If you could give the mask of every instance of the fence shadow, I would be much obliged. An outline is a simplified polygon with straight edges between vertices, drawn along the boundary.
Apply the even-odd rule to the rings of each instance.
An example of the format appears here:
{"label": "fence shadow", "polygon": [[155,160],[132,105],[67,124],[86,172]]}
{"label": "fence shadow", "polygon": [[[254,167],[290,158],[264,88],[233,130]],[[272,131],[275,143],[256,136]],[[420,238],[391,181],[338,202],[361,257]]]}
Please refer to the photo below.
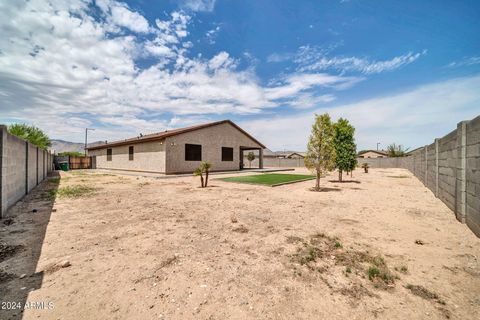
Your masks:
{"label": "fence shadow", "polygon": [[36,272],[36,270],[47,228],[51,216],[60,179],[58,172],[51,172],[48,177],[8,211],[5,218],[0,220],[0,294],[2,302],[13,302],[0,310],[0,319],[22,319],[25,305],[30,291],[37,290],[42,286],[43,278],[43,272]]}

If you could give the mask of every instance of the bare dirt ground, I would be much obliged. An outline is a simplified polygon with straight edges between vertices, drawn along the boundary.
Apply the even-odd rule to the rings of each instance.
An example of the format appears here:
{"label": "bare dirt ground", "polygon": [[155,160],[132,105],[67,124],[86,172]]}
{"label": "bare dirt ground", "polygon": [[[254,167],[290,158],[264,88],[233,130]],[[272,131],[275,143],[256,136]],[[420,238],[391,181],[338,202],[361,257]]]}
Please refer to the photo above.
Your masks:
{"label": "bare dirt ground", "polygon": [[12,220],[2,223],[0,229],[0,288],[3,301],[22,301],[29,306],[23,313],[18,310],[0,310],[0,319],[106,319],[447,319],[480,319],[480,242],[466,226],[458,222],[451,211],[405,169],[371,169],[368,175],[356,170],[352,182],[338,183],[333,175],[322,180],[323,192],[309,192],[315,181],[310,181],[273,188],[224,182],[211,177],[210,187],[201,190],[197,177],[165,179],[80,172],[61,173],[60,187],[83,185],[94,188],[93,192],[78,198],[58,197],[53,201],[48,191],[57,187],[55,179],[43,184],[11,210]]}

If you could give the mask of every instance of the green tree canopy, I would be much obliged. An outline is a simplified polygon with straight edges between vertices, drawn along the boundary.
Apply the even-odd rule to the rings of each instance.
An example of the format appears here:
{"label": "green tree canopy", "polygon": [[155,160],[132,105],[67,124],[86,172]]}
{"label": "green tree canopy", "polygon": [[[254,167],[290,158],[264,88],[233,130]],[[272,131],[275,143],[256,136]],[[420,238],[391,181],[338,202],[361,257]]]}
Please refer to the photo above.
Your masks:
{"label": "green tree canopy", "polygon": [[355,129],[346,119],[340,118],[334,125],[334,137],[333,141],[336,155],[335,160],[335,166],[339,172],[339,181],[342,181],[342,174],[344,171],[348,172],[354,170],[357,164],[357,157],[356,146],[354,137]]}
{"label": "green tree canopy", "polygon": [[8,132],[11,134],[26,140],[40,148],[45,149],[50,146],[51,146],[51,142],[49,136],[40,129],[34,126],[30,126],[26,124],[13,124],[8,127]]}
{"label": "green tree canopy", "polygon": [[315,115],[315,123],[313,124],[311,133],[307,147],[307,151],[305,159],[305,164],[308,169],[316,171],[316,182],[315,191],[320,191],[320,179],[321,175],[334,169],[335,165],[335,149],[333,144],[334,136],[334,129],[329,114],[326,113],[322,115]]}
{"label": "green tree canopy", "polygon": [[249,165],[251,169],[251,162],[255,160],[255,154],[253,152],[249,152],[247,155],[247,160],[249,161]]}
{"label": "green tree canopy", "polygon": [[404,149],[402,145],[398,145],[394,143],[392,144],[390,144],[387,148],[387,155],[390,157],[402,157],[406,156],[406,152],[407,152],[409,148],[405,149]]}

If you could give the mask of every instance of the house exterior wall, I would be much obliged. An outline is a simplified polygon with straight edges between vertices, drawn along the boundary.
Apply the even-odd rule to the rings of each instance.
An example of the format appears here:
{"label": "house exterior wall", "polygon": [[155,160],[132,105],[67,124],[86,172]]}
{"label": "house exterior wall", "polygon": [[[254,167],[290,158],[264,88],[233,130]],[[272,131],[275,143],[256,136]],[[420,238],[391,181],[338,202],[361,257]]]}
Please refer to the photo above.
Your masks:
{"label": "house exterior wall", "polygon": [[[202,161],[209,161],[212,165],[212,171],[219,171],[238,170],[240,166],[240,147],[259,148],[263,148],[258,144],[233,126],[227,123],[221,124],[181,134],[166,138],[166,173],[192,173],[199,165],[201,161],[185,161],[185,144],[197,144],[202,145]],[[221,147],[230,147],[234,149],[233,154],[233,161],[221,161],[222,152]]]}
{"label": "house exterior wall", "polygon": [[[159,140],[157,141],[145,142],[119,146],[111,147],[112,151],[112,161],[107,161],[107,148],[93,150],[89,150],[89,156],[96,156],[96,168],[101,169],[118,169],[125,170],[148,171],[165,173],[165,140]],[[134,160],[129,160],[129,146],[134,146]]]}
{"label": "house exterior wall", "polygon": [[384,158],[387,156],[379,154],[375,152],[369,151],[368,151],[364,153],[359,156],[361,158]]}

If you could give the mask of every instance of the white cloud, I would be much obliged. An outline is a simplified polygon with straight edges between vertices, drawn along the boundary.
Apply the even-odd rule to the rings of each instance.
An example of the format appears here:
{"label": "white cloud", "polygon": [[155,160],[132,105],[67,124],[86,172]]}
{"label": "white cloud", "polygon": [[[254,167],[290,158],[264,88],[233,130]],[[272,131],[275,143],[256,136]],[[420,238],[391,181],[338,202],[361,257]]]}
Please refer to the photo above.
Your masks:
{"label": "white cloud", "polygon": [[276,53],[270,54],[267,58],[267,62],[280,62],[292,60],[298,65],[297,71],[304,72],[314,72],[332,70],[344,73],[347,72],[359,72],[367,75],[372,74],[395,70],[401,67],[412,63],[428,52],[426,50],[416,53],[410,52],[406,54],[394,57],[388,60],[372,60],[367,58],[336,56],[330,54],[337,48],[342,45],[342,41],[328,46],[310,46],[308,45],[299,47],[296,53]]}
{"label": "white cloud", "polygon": [[182,8],[189,9],[193,11],[202,11],[211,12],[213,11],[215,6],[216,0],[180,0],[180,4]]}
{"label": "white cloud", "polygon": [[230,69],[235,68],[236,64],[234,59],[231,58],[227,52],[223,51],[222,51],[211,59],[208,63],[209,68],[214,71],[222,68],[226,69]]}
{"label": "white cloud", "polygon": [[293,54],[287,53],[272,53],[274,54],[270,54],[267,58],[267,62],[271,63],[275,63],[282,62],[290,60],[293,56]]}
{"label": "white cloud", "polygon": [[310,72],[314,71],[335,70],[343,72],[359,72],[365,74],[372,74],[395,70],[401,67],[409,64],[415,61],[422,56],[426,54],[426,50],[420,53],[414,53],[410,52],[406,54],[394,57],[388,60],[370,60],[366,58],[350,57],[329,57],[324,51],[310,50],[304,50],[299,52],[295,58],[295,62],[299,64],[298,70],[303,72],[307,71]]}
{"label": "white cloud", "polygon": [[221,29],[220,26],[216,26],[215,28],[208,31],[207,30],[205,37],[206,35],[207,41],[211,44],[215,44],[216,42],[216,38]]}
{"label": "white cloud", "polygon": [[126,4],[111,0],[99,0],[101,1],[96,1],[97,5],[101,8],[104,13],[108,15],[109,21],[116,25],[127,28],[134,32],[145,33],[149,32],[149,25],[147,20],[140,14],[136,12],[131,10]]}
{"label": "white cloud", "polygon": [[[77,140],[86,125],[96,127],[95,136],[122,138],[148,130],[161,130],[174,124],[182,124],[177,119],[205,119],[214,114],[257,114],[267,109],[285,105],[302,108],[331,101],[335,97],[329,92],[353,85],[359,78],[303,73],[288,75],[273,84],[263,85],[256,76],[254,68],[238,69],[238,61],[227,52],[219,52],[210,58],[189,57],[188,50],[193,44],[188,40],[190,16],[181,12],[174,12],[165,20],[157,19],[154,25],[139,23],[143,18],[120,2],[108,1],[95,1],[103,17],[95,19],[91,14],[92,3],[81,1],[54,1],[48,6],[40,0],[25,2],[0,3],[0,29],[5,31],[0,38],[0,111],[2,121],[17,121],[34,122],[55,137]],[[138,68],[137,60],[147,56],[156,60],[149,68]],[[113,6],[128,10],[131,14],[115,16]],[[326,92],[313,93],[314,89]]]}
{"label": "white cloud", "polygon": [[304,74],[300,73],[291,75],[280,81],[277,85],[265,89],[267,98],[272,100],[283,99],[295,96],[300,93],[318,86],[330,88],[345,89],[364,79],[361,78],[336,76],[327,74]]}
{"label": "white cloud", "polygon": [[424,85],[403,93],[383,97],[364,100],[356,103],[317,109],[313,111],[286,117],[270,117],[264,120],[257,120],[239,123],[246,129],[273,150],[304,150],[315,114],[327,112],[336,120],[340,117],[347,118],[355,126],[358,149],[374,148],[379,141],[384,146],[394,142],[413,148],[432,143],[435,138],[443,136],[456,128],[458,122],[470,119],[478,115],[478,107],[480,103],[480,75],[466,78],[458,78],[447,81]]}
{"label": "white cloud", "polygon": [[470,66],[480,64],[480,56],[475,56],[471,57],[465,58],[459,61],[455,61],[448,64],[448,67],[452,67]]}

